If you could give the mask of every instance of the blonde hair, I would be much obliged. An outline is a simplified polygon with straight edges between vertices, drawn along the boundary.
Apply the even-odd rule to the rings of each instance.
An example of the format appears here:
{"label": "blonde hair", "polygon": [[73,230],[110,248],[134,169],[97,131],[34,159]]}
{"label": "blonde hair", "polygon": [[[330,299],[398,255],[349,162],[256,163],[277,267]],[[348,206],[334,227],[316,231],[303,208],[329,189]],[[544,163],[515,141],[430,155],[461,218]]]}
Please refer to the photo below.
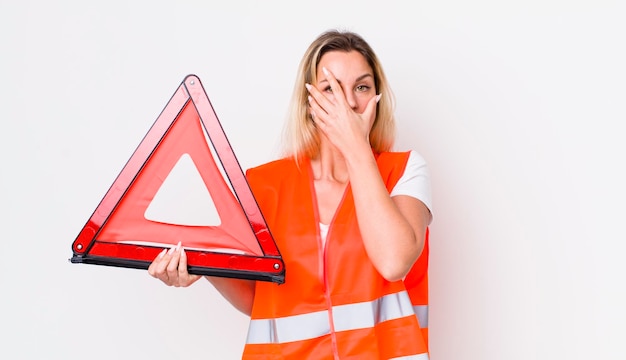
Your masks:
{"label": "blonde hair", "polygon": [[362,55],[373,70],[376,92],[383,95],[377,105],[376,116],[369,137],[370,143],[374,152],[378,153],[391,150],[395,139],[395,122],[394,115],[395,99],[379,60],[370,45],[359,35],[351,31],[329,30],[320,35],[311,43],[300,62],[290,104],[288,110],[283,136],[283,151],[285,156],[292,156],[297,159],[303,157],[315,158],[320,152],[320,139],[318,131],[309,115],[308,108],[308,93],[305,87],[305,83],[312,84],[316,82],[317,67],[323,55],[330,51],[357,51]]}

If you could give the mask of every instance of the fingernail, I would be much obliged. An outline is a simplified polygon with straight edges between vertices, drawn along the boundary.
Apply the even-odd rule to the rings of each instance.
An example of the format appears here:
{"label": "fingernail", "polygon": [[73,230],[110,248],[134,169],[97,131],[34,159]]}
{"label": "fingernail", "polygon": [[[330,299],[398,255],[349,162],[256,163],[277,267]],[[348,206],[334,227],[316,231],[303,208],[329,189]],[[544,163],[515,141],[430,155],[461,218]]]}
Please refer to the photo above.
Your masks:
{"label": "fingernail", "polygon": [[180,250],[182,246],[182,243],[179,241],[176,247],[176,250]]}
{"label": "fingernail", "polygon": [[167,254],[172,254],[174,252],[175,248],[176,247],[171,247],[167,252]]}
{"label": "fingernail", "polygon": [[378,104],[379,101],[382,96],[382,94],[378,94],[376,97],[376,101]]}
{"label": "fingernail", "polygon": [[328,76],[329,72],[328,71],[325,67],[322,67],[322,70],[325,75]]}
{"label": "fingernail", "polygon": [[313,103],[312,102],[312,97],[310,95],[307,97],[309,104]]}
{"label": "fingernail", "polygon": [[167,250],[166,248],[162,250],[158,256],[159,259],[163,258],[165,255],[168,249]]}
{"label": "fingernail", "polygon": [[310,90],[311,89],[311,85],[307,83],[305,83],[305,86],[307,90]]}

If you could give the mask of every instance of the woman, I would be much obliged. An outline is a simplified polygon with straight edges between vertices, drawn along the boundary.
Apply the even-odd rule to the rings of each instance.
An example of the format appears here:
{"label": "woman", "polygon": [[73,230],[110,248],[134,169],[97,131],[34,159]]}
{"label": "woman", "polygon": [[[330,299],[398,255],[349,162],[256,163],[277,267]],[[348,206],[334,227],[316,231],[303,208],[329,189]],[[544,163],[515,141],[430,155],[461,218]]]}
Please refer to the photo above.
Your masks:
{"label": "woman", "polygon": [[[391,152],[394,138],[393,95],[378,59],[368,43],[356,33],[331,30],[322,34],[310,45],[301,61],[295,86],[287,126],[286,157],[246,171],[248,181],[285,262],[285,284],[214,277],[206,277],[233,306],[252,317],[243,356],[247,359],[428,359],[427,341],[408,295],[404,280],[417,279],[423,296],[425,280],[424,255],[416,262],[425,249],[431,217],[429,176],[425,162],[415,151]],[[188,274],[185,250],[179,246],[156,258],[148,270],[151,275],[172,286],[189,286],[201,276]]]}

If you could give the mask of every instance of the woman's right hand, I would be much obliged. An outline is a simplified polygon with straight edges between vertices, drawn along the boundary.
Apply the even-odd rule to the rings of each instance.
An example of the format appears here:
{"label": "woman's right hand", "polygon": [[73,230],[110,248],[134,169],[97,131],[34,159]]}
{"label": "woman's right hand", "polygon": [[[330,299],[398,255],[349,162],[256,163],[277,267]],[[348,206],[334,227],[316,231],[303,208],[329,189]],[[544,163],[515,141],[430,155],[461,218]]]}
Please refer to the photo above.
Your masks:
{"label": "woman's right hand", "polygon": [[151,276],[160,280],[168,286],[182,287],[186,287],[191,285],[202,277],[198,275],[189,274],[187,270],[187,256],[180,242],[176,246],[169,249],[164,249],[150,265],[148,269],[148,272]]}

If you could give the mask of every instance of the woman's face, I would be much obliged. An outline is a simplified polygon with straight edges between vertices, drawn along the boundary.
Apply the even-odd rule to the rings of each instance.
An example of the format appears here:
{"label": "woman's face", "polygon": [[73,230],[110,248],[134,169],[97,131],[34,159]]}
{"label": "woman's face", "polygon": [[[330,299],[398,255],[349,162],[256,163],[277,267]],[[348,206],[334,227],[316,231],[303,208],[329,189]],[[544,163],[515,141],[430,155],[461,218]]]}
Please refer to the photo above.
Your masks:
{"label": "woman's face", "polygon": [[331,51],[324,54],[321,58],[317,68],[317,79],[316,88],[325,94],[330,100],[334,99],[334,95],[324,74],[322,68],[329,70],[336,78],[341,86],[346,99],[348,103],[354,111],[360,114],[364,112],[366,106],[369,100],[376,95],[376,90],[373,71],[363,56],[359,53],[355,51],[346,52],[344,51]]}

